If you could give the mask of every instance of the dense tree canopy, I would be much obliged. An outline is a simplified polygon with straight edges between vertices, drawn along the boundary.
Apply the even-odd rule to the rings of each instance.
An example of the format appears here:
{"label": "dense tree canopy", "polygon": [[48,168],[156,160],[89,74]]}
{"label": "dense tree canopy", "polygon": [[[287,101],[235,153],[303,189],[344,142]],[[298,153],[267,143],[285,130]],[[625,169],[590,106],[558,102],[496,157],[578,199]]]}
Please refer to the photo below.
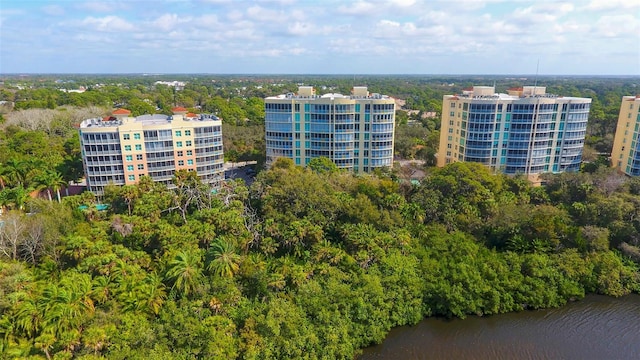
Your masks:
{"label": "dense tree canopy", "polygon": [[[559,306],[593,292],[617,296],[640,291],[640,184],[598,165],[583,173],[548,175],[543,187],[532,187],[524,178],[495,175],[477,164],[456,163],[440,169],[429,168],[417,186],[390,170],[362,176],[340,171],[321,158],[304,169],[283,158],[259,174],[251,186],[230,179],[215,193],[190,173],[177,173],[171,190],[144,177],[137,185],[107,188],[101,200],[88,193],[58,198],[58,180],[78,180],[79,143],[74,129],[50,119],[32,123],[9,117],[0,134],[0,204],[3,208],[0,230],[0,354],[7,358],[160,359],[300,358],[353,359],[363,347],[382,341],[392,327],[416,323],[426,316],[462,317]],[[180,91],[152,83],[152,79],[88,90],[82,95],[98,106],[139,101],[163,110],[175,105],[230,112],[232,148],[234,160],[262,156],[259,131],[260,97],[295,90],[296,76],[276,86],[274,81],[238,80],[223,77],[206,83],[195,81]],[[426,82],[410,77],[404,87],[383,78],[370,82],[386,93],[403,97],[422,111],[439,111],[433,99],[468,83],[441,79],[430,89],[427,101],[417,92]],[[20,90],[0,95],[24,102],[79,101],[74,93]],[[436,125],[429,120],[402,131],[427,149],[437,131]],[[351,80],[337,79],[334,91],[348,92]],[[30,199],[29,190],[50,189],[44,199]],[[587,90],[565,84],[561,91],[583,94]],[[107,210],[98,210],[97,201],[110,205]],[[606,117],[610,103],[601,99]],[[312,80],[324,85],[329,80],[319,77]]]}

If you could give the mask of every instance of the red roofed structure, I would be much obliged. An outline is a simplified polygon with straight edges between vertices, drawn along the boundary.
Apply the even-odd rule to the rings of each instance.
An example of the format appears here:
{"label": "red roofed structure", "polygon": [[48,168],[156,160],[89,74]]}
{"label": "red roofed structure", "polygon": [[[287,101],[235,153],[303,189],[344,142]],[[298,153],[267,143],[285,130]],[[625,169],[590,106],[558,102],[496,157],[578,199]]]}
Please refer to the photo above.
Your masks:
{"label": "red roofed structure", "polygon": [[115,110],[111,113],[114,115],[127,115],[131,114],[131,111],[124,109],[120,108]]}
{"label": "red roofed structure", "polygon": [[179,114],[183,115],[187,113],[189,111],[186,108],[182,107],[175,107],[171,109],[174,114]]}

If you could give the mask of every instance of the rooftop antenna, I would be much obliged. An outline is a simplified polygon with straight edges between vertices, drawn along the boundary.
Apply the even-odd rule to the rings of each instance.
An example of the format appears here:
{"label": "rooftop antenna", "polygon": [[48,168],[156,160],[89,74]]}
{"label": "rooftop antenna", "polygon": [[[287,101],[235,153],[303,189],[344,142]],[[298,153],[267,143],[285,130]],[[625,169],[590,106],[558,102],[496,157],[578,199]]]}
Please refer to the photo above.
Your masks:
{"label": "rooftop antenna", "polygon": [[534,95],[536,91],[538,77],[539,69],[539,57],[537,61],[536,71],[534,79]]}

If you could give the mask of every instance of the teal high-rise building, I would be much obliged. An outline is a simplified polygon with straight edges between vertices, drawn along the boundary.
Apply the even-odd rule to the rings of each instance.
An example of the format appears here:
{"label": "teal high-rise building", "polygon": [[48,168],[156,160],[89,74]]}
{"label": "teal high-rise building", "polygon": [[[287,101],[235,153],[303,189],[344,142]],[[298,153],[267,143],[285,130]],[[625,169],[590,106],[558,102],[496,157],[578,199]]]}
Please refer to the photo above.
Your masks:
{"label": "teal high-rise building", "polygon": [[339,168],[357,172],[368,172],[375,168],[393,166],[394,131],[395,125],[395,100],[389,96],[369,93],[366,87],[354,87],[350,95],[331,93],[317,96],[312,86],[300,86],[297,93],[291,93],[265,98],[266,158],[268,167],[279,157],[293,158],[295,165],[306,166],[312,158],[323,157],[330,158]]}

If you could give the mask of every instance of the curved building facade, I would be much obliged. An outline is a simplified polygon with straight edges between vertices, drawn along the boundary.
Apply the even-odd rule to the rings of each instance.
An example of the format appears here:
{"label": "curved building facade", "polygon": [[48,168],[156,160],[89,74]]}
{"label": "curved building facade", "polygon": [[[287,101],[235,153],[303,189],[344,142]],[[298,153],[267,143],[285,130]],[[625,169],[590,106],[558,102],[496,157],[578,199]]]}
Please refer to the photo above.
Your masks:
{"label": "curved building facade", "polygon": [[622,99],[611,157],[611,166],[630,176],[640,176],[640,95],[635,96],[623,96]]}
{"label": "curved building facade", "polygon": [[221,120],[214,115],[189,113],[183,108],[174,108],[174,115],[170,116],[158,114],[129,117],[130,112],[123,109],[116,110],[111,117],[84,120],[79,127],[83,163],[88,190],[98,195],[103,195],[105,186],[110,184],[119,185],[128,185],[137,183],[141,176],[150,176],[154,181],[163,183],[169,187],[173,187],[172,178],[177,170],[196,171],[199,178],[204,182],[217,187],[224,177]]}
{"label": "curved building facade", "polygon": [[292,93],[265,98],[265,122],[267,166],[271,165],[279,156],[293,159],[296,165],[306,166],[311,159],[319,157],[329,158],[340,168],[358,172],[368,172],[377,167],[391,167],[393,163],[393,149],[395,122],[395,100],[385,95],[369,94],[366,87],[354,87],[351,95],[345,95],[332,93],[318,96],[311,86],[300,86],[297,94]]}
{"label": "curved building facade", "polygon": [[539,174],[549,172],[579,171],[580,167],[591,100],[587,98],[562,97],[545,93],[545,87],[526,86],[522,88],[510,89],[508,94],[495,93],[494,87],[475,87],[464,91],[462,95],[446,95],[443,100],[442,121],[438,159],[438,167],[457,161],[467,161],[478,162],[507,174],[525,174],[534,178]]}

